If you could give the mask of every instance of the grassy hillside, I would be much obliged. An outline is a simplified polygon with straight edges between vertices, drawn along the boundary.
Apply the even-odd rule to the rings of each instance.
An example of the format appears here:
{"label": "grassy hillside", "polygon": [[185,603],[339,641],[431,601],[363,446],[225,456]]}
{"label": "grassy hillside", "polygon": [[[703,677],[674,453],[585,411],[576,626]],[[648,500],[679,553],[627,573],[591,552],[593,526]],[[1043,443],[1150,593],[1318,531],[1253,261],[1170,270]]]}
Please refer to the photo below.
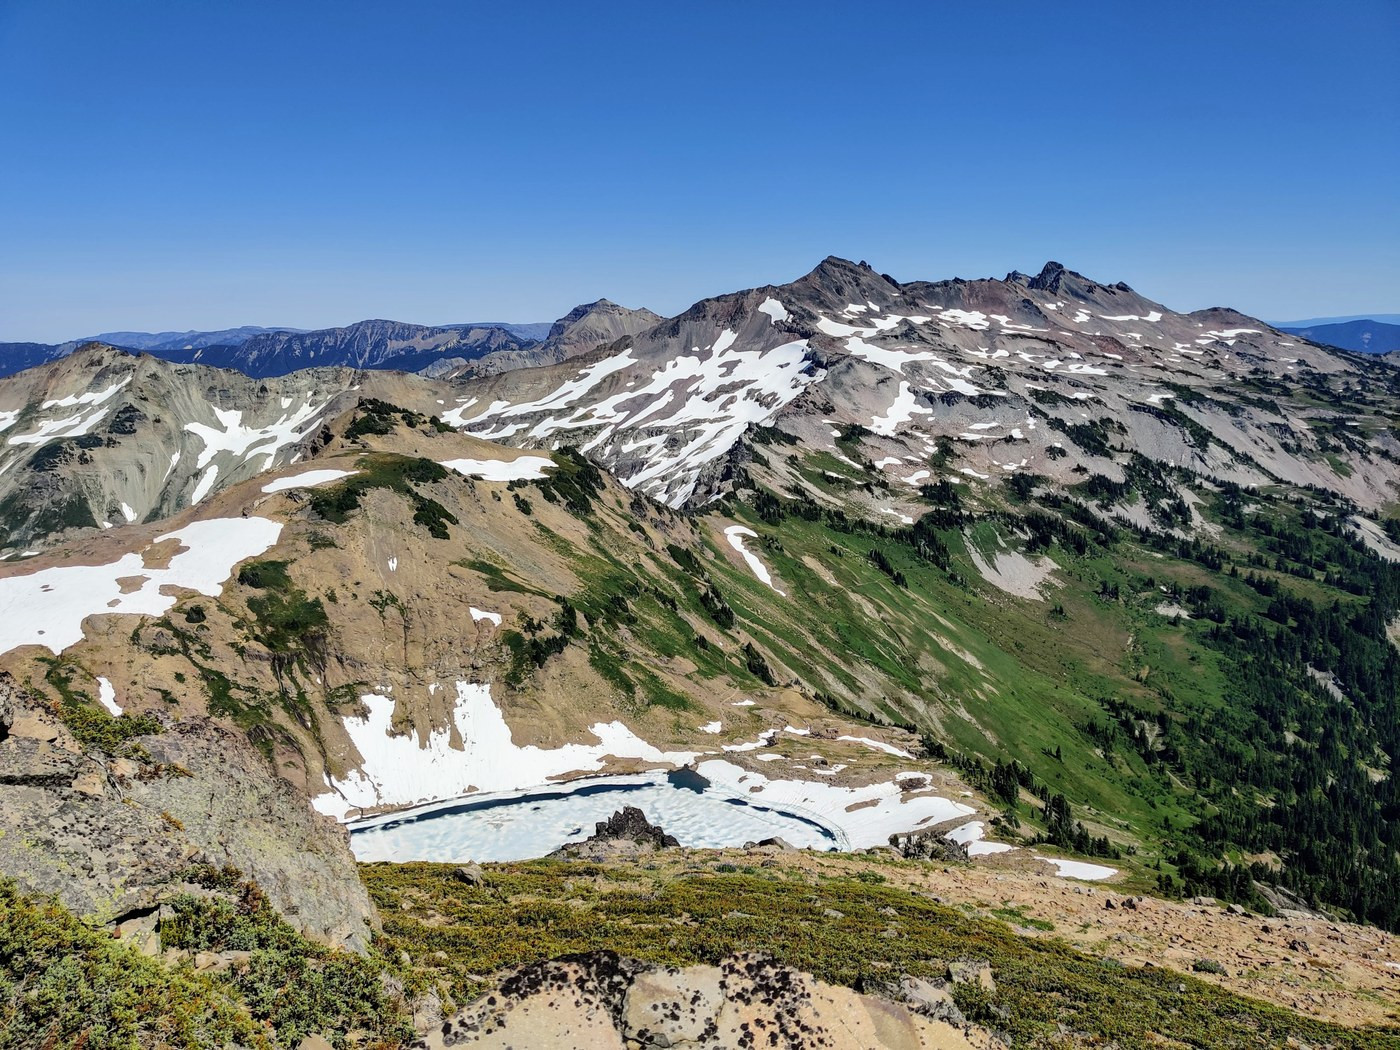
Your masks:
{"label": "grassy hillside", "polygon": [[976,917],[895,885],[889,878],[901,862],[873,859],[857,863],[850,874],[829,878],[775,858],[758,867],[741,867],[711,855],[688,853],[682,857],[658,856],[645,863],[535,862],[487,866],[484,884],[469,887],[455,878],[449,865],[364,865],[362,873],[386,919],[385,945],[404,953],[449,995],[463,1000],[484,988],[480,976],[510,965],[604,948],[666,965],[713,964],[732,952],[759,949],[830,982],[877,990],[904,974],[942,978],[950,962],[971,959],[991,963],[997,989],[990,995],[975,984],[954,985],[954,997],[968,1019],[1008,1033],[1016,1047],[1106,1043],[1125,1048],[1154,1046],[1275,1047],[1298,1040],[1316,1047],[1382,1047],[1395,1045],[1396,1029],[1347,1029],[1306,1019],[1168,969],[1131,967],[1078,952],[1057,941],[1019,937],[1005,922]]}
{"label": "grassy hillside", "polygon": [[[984,767],[969,774],[985,789],[998,762],[1017,761],[1041,802],[1062,793],[1091,833],[1138,851],[1141,872],[1162,892],[1209,893],[1261,903],[1250,881],[1282,882],[1313,903],[1331,904],[1392,929],[1400,922],[1400,788],[1390,769],[1400,746],[1400,655],[1386,635],[1400,611],[1400,566],[1381,557],[1358,536],[1344,501],[1314,490],[1245,491],[1175,471],[1139,466],[1122,485],[1091,478],[1065,493],[1027,478],[975,506],[947,485],[923,490],[929,510],[912,528],[875,524],[808,500],[785,500],[760,489],[721,508],[760,534],[752,543],[788,592],[784,598],[726,559],[719,591],[761,649],[843,710],[911,727]],[[1004,594],[978,571],[1001,552],[1044,561],[1043,601]],[[1197,520],[1191,534],[1109,522],[1112,507],[1126,503]],[[1005,792],[1009,815],[1048,832],[1044,808],[1015,790]]]}

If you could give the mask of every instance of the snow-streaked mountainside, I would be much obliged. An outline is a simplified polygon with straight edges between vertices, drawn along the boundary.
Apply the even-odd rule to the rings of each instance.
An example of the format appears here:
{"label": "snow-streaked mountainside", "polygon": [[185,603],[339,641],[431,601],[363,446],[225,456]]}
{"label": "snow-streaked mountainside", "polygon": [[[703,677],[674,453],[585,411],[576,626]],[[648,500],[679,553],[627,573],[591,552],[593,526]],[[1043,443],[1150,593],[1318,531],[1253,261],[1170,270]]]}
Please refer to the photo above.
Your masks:
{"label": "snow-streaked mountainside", "polygon": [[[1349,419],[1346,404],[1318,410],[1315,424],[1285,405],[1299,390],[1331,390],[1352,384],[1384,390],[1385,380],[1366,363],[1309,344],[1225,308],[1178,314],[1121,284],[1101,285],[1051,262],[1034,278],[1014,272],[1004,279],[900,284],[868,267],[832,258],[796,282],[705,300],[679,316],[558,367],[510,372],[466,384],[450,417],[475,435],[528,446],[578,445],[629,485],[677,507],[720,492],[731,472],[730,455],[751,427],[777,427],[811,449],[849,460],[838,439],[852,427],[870,432],[867,449],[894,501],[938,479],[976,485],[1024,471],[1067,481],[1086,470],[1122,481],[1120,458],[1131,450],[1161,463],[1244,484],[1284,481],[1333,487],[1370,508],[1395,499],[1397,436],[1368,418]],[[1326,455],[1338,443],[1363,458],[1364,470],[1338,469]],[[813,487],[799,476],[776,479],[788,490]]]}
{"label": "snow-streaked mountainside", "polygon": [[[546,341],[525,348],[501,329],[458,331],[373,321],[329,333],[262,333],[237,347],[189,350],[199,363],[181,366],[95,346],[0,382],[0,497],[11,552],[28,549],[56,532],[166,515],[298,454],[328,410],[343,410],[361,397],[389,399],[488,440],[536,448],[576,446],[628,486],[675,507],[698,506],[748,479],[792,496],[856,504],[893,520],[917,517],[919,489],[945,481],[974,491],[1026,473],[1068,485],[1092,476],[1122,486],[1135,457],[1229,483],[1314,485],[1343,494],[1361,509],[1380,509],[1396,498],[1400,442],[1383,409],[1396,381],[1388,362],[1335,352],[1223,308],[1180,315],[1121,284],[1102,285],[1051,262],[1037,276],[899,284],[867,266],[831,258],[797,281],[704,300],[671,320],[600,299],[555,322]],[[1121,499],[1114,513],[1140,523],[1150,521],[1174,495]],[[363,365],[293,372],[259,381],[248,374],[281,373],[303,360]],[[764,454],[770,433],[794,443],[802,456]],[[386,367],[434,362],[415,378]],[[204,367],[227,357],[243,374]]]}
{"label": "snow-streaked mountainside", "polygon": [[357,403],[362,396],[386,395],[404,403],[437,408],[424,381],[396,373],[329,369],[303,371],[293,376],[262,380],[202,366],[175,364],[94,344],[54,363],[0,381],[0,526],[5,534],[0,546],[18,552],[55,535],[164,518],[272,467],[296,462],[315,448],[323,422]]}

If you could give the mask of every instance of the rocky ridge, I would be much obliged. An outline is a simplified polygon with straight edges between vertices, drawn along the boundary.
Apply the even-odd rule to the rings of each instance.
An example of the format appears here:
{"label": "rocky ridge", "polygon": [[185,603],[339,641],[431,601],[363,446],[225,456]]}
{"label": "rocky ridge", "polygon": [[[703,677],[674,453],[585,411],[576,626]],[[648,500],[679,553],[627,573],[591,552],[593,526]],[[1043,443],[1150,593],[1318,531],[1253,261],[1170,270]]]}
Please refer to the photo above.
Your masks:
{"label": "rocky ridge", "polygon": [[[1082,470],[1120,482],[1128,449],[1159,464],[1238,484],[1316,484],[1373,508],[1394,499],[1400,451],[1394,434],[1336,399],[1345,386],[1393,405],[1392,382],[1372,362],[1317,347],[1226,308],[1179,314],[1122,284],[1102,285],[1052,262],[1034,277],[1014,272],[1002,280],[899,283],[867,267],[831,257],[799,280],[705,300],[682,314],[572,362],[468,382],[460,420],[471,433],[524,446],[576,443],[630,485],[674,506],[703,503],[731,481],[751,427],[775,428],[805,450],[851,461],[836,439],[857,432],[882,484],[895,498],[939,477],[975,488],[1025,471],[1066,483]],[[1288,406],[1298,385],[1324,392],[1335,406],[1297,412]],[[821,498],[794,470],[762,474],[783,489]],[[1336,446],[1361,469],[1337,469],[1327,457]]]}

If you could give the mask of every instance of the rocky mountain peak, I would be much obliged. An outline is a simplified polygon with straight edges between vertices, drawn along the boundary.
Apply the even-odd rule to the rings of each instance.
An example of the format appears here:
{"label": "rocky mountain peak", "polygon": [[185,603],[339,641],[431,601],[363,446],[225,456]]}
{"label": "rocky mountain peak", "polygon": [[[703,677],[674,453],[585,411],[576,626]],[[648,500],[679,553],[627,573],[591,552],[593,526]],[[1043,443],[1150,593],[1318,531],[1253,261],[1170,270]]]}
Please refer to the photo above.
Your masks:
{"label": "rocky mountain peak", "polygon": [[891,277],[878,273],[866,262],[854,262],[834,256],[828,256],[806,275],[780,289],[788,298],[800,303],[810,297],[814,304],[828,305],[853,303],[882,302],[899,293],[900,285]]}
{"label": "rocky mountain peak", "polygon": [[[1054,260],[1046,262],[1040,273],[1027,282],[1029,287],[1039,290],[1056,291],[1065,275],[1072,273],[1062,264]],[[1080,276],[1075,273],[1071,276]]]}
{"label": "rocky mountain peak", "polygon": [[1029,290],[1045,292],[1051,294],[1065,294],[1081,298],[1100,286],[1095,282],[1068,268],[1060,262],[1052,260],[1046,262],[1038,274],[1032,276],[1014,270],[1007,274],[1004,283],[1022,286]]}
{"label": "rocky mountain peak", "polygon": [[539,363],[564,360],[592,350],[600,344],[609,343],[623,336],[635,334],[653,326],[664,319],[646,308],[632,309],[603,298],[590,303],[579,305],[553,324],[545,343],[544,354]]}
{"label": "rocky mountain peak", "polygon": [[554,322],[548,334],[547,341],[557,340],[575,325],[589,317],[616,315],[638,315],[645,318],[653,318],[659,321],[661,317],[644,308],[632,310],[606,298],[601,298],[595,301],[576,306],[568,313]]}

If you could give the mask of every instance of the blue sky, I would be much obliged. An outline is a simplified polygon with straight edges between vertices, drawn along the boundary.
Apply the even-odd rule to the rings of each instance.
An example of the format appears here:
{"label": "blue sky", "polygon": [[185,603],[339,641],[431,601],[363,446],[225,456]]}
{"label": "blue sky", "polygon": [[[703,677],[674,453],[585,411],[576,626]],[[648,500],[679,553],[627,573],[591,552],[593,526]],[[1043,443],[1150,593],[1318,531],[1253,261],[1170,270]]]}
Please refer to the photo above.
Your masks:
{"label": "blue sky", "polygon": [[1055,259],[1103,281],[1122,280],[1177,309],[1228,304],[1268,318],[1400,310],[1400,0],[1318,2],[1030,3],[512,3],[0,0],[0,340],[62,340],[102,330],[212,328],[246,323],[322,327],[374,316],[426,322],[548,319],[600,296],[673,314],[703,296],[797,277],[829,253],[865,260],[901,279],[995,276]]}

